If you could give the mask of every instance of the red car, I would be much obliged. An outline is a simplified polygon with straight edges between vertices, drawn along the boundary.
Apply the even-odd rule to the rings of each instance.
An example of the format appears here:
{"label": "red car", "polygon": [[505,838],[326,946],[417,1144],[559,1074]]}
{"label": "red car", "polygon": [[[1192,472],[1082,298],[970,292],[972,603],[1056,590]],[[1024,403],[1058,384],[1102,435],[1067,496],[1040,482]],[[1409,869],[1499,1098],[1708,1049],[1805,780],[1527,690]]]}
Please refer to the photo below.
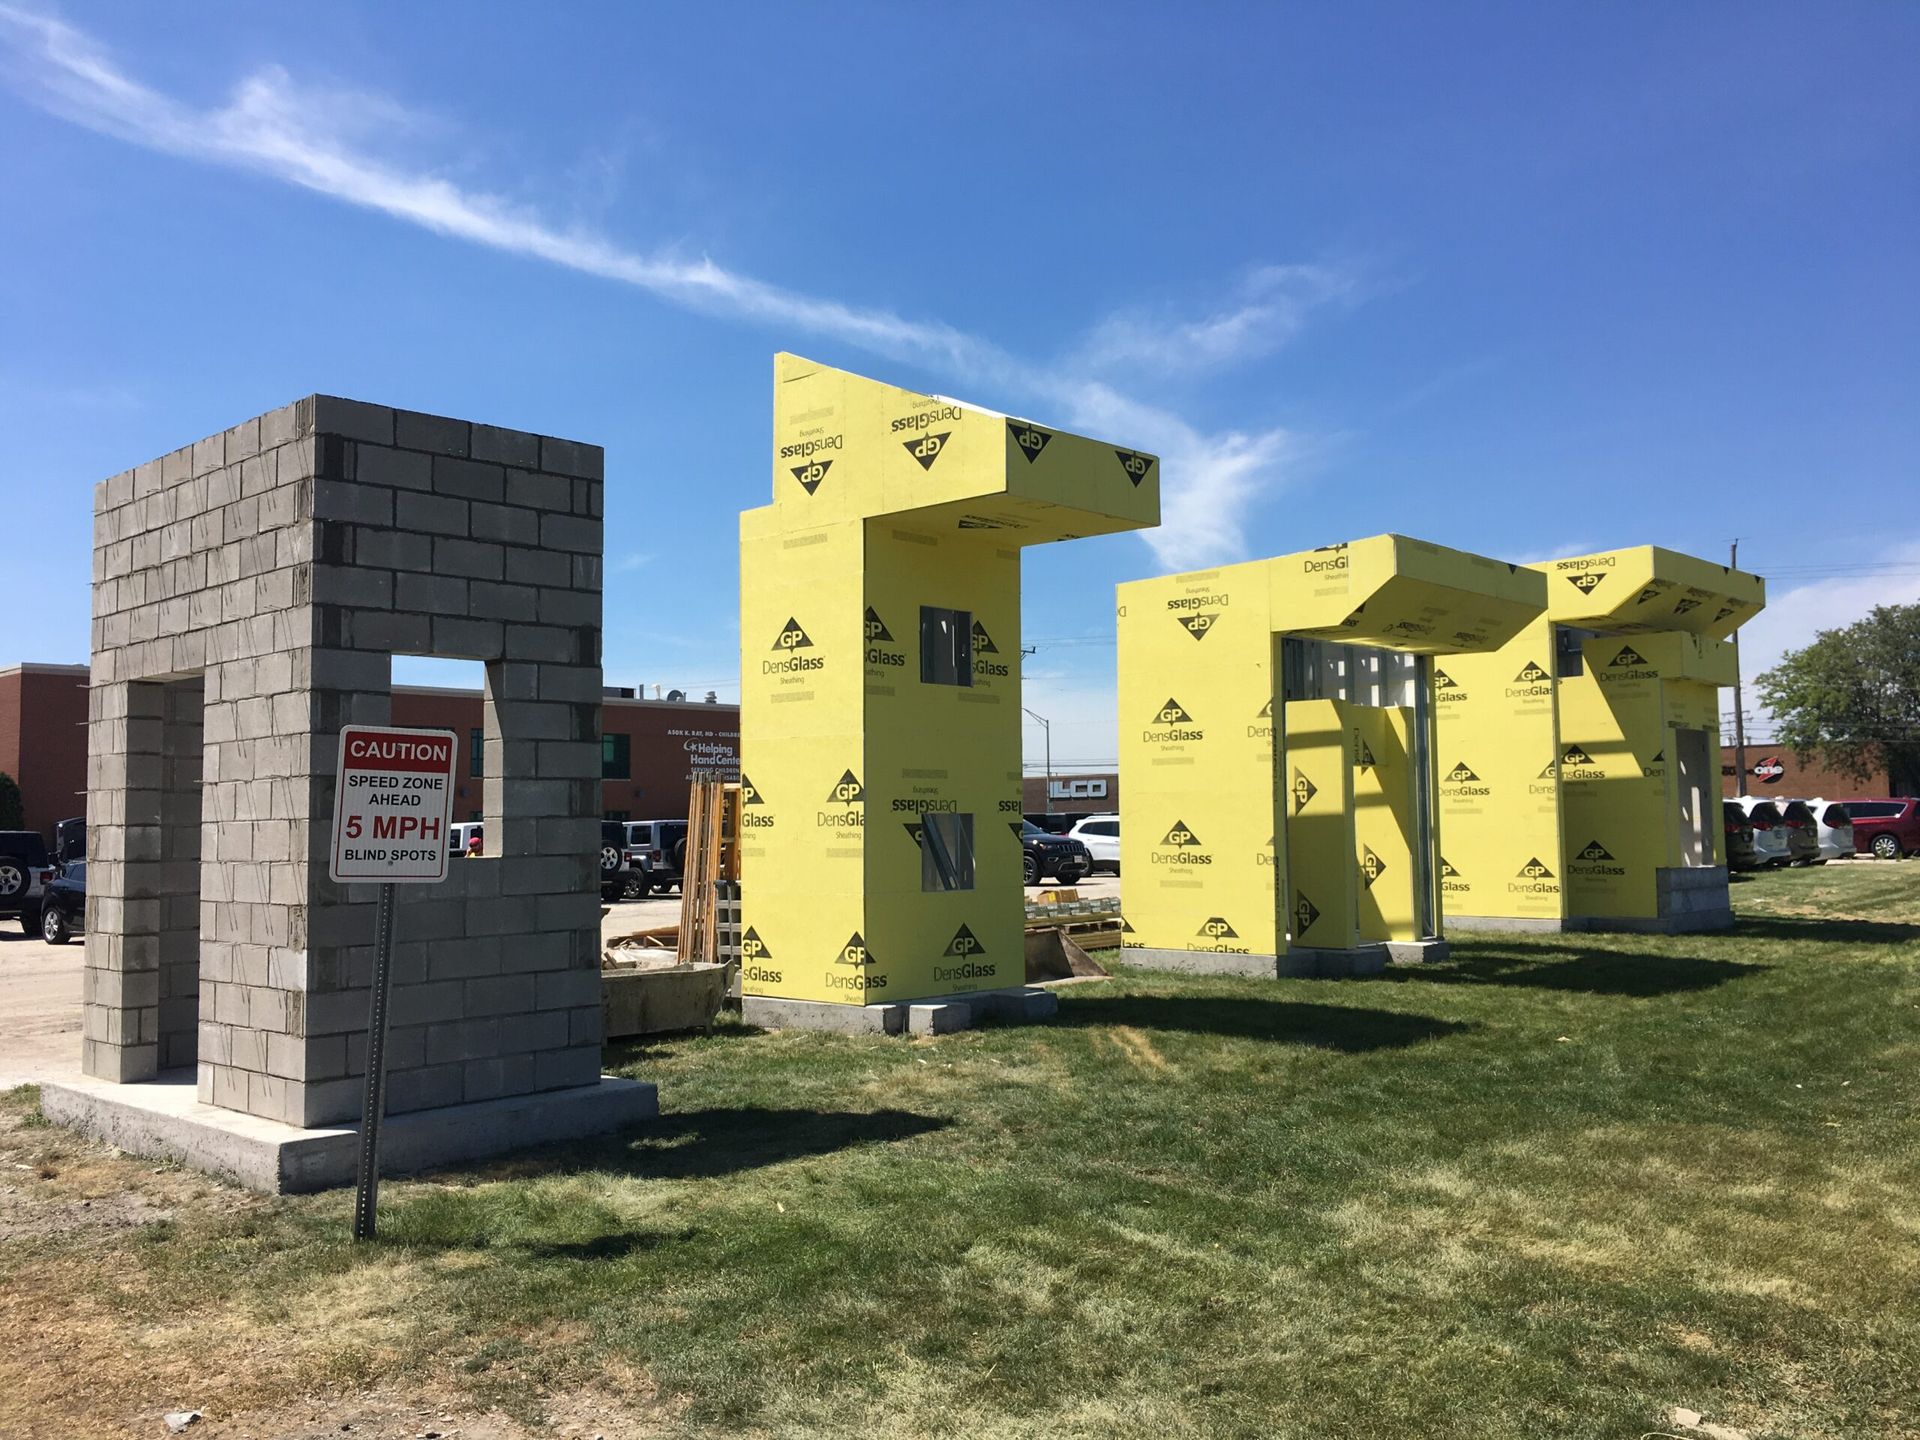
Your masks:
{"label": "red car", "polygon": [[1855,848],[1858,853],[1870,853],[1881,859],[1898,859],[1905,855],[1920,854],[1920,798],[1896,798],[1849,799],[1843,802],[1854,823]]}

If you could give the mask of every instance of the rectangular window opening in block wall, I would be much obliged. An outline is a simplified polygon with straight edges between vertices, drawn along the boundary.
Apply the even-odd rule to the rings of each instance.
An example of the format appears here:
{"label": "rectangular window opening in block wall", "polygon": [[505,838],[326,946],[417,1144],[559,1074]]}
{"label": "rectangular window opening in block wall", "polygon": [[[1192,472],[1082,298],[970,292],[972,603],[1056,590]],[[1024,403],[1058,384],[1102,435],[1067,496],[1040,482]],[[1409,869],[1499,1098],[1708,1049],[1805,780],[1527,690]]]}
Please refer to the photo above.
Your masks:
{"label": "rectangular window opening in block wall", "polygon": [[479,847],[472,848],[473,831],[465,828],[451,835],[448,842],[466,858],[481,858],[498,852],[490,847],[485,777],[492,771],[485,757],[486,728],[470,725],[475,700],[485,696],[488,667],[480,661],[396,654],[391,661],[391,722],[395,727],[452,731],[465,751],[465,764],[457,764],[451,818],[454,823],[469,826],[479,821]]}

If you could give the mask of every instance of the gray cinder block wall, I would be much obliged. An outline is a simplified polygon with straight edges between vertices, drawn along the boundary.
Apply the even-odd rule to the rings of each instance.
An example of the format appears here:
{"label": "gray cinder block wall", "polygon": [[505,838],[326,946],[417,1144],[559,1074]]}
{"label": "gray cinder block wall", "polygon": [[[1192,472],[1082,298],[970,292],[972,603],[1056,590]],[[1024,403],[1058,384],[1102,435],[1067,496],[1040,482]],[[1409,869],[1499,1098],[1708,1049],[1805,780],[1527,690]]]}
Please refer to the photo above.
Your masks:
{"label": "gray cinder block wall", "polygon": [[183,448],[96,486],[89,778],[89,899],[83,1066],[89,1076],[129,1082],[195,1063],[203,1102],[310,1128],[357,1117],[372,959],[375,887],[334,885],[326,876],[338,728],[390,720],[390,656],[427,655],[485,661],[485,859],[453,861],[443,886],[400,886],[387,1104],[393,1113],[596,1083],[601,1049],[597,883],[603,456],[598,446],[316,395]]}

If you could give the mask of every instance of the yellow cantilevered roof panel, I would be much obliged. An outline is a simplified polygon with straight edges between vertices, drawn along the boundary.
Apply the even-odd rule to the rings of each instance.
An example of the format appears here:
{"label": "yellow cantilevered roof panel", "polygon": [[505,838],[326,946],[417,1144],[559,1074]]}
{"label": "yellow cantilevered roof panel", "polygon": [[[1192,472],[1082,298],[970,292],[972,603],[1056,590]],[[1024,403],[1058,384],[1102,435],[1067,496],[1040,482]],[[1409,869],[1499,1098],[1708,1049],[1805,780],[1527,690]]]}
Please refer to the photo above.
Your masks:
{"label": "yellow cantilevered roof panel", "polygon": [[1000,542],[1020,546],[1155,526],[1159,519],[1159,462],[1151,455],[940,396],[916,393],[783,353],[776,358],[773,494],[776,527],[789,528],[846,519],[898,516],[934,529],[993,533]]}
{"label": "yellow cantilevered roof panel", "polygon": [[1689,555],[1649,545],[1540,562],[1530,567],[1548,575],[1548,617],[1557,623],[1600,631],[1625,633],[1683,631],[1723,640],[1758,614],[1765,604],[1765,582],[1761,577]]}
{"label": "yellow cantilevered roof panel", "polygon": [[1397,535],[1387,534],[1267,561],[1270,578],[1273,631],[1437,656],[1498,649],[1540,614],[1547,602],[1543,578],[1525,567]]}

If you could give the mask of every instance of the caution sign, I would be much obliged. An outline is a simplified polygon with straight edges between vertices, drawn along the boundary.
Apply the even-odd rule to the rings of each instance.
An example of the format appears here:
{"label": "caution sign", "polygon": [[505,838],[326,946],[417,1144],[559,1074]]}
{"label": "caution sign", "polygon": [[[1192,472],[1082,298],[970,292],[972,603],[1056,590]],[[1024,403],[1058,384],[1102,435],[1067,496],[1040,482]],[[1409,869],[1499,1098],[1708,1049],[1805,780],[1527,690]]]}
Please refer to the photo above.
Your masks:
{"label": "caution sign", "polygon": [[434,883],[446,878],[449,846],[448,836],[457,741],[449,731],[350,726],[341,731],[328,877],[337,882]]}

